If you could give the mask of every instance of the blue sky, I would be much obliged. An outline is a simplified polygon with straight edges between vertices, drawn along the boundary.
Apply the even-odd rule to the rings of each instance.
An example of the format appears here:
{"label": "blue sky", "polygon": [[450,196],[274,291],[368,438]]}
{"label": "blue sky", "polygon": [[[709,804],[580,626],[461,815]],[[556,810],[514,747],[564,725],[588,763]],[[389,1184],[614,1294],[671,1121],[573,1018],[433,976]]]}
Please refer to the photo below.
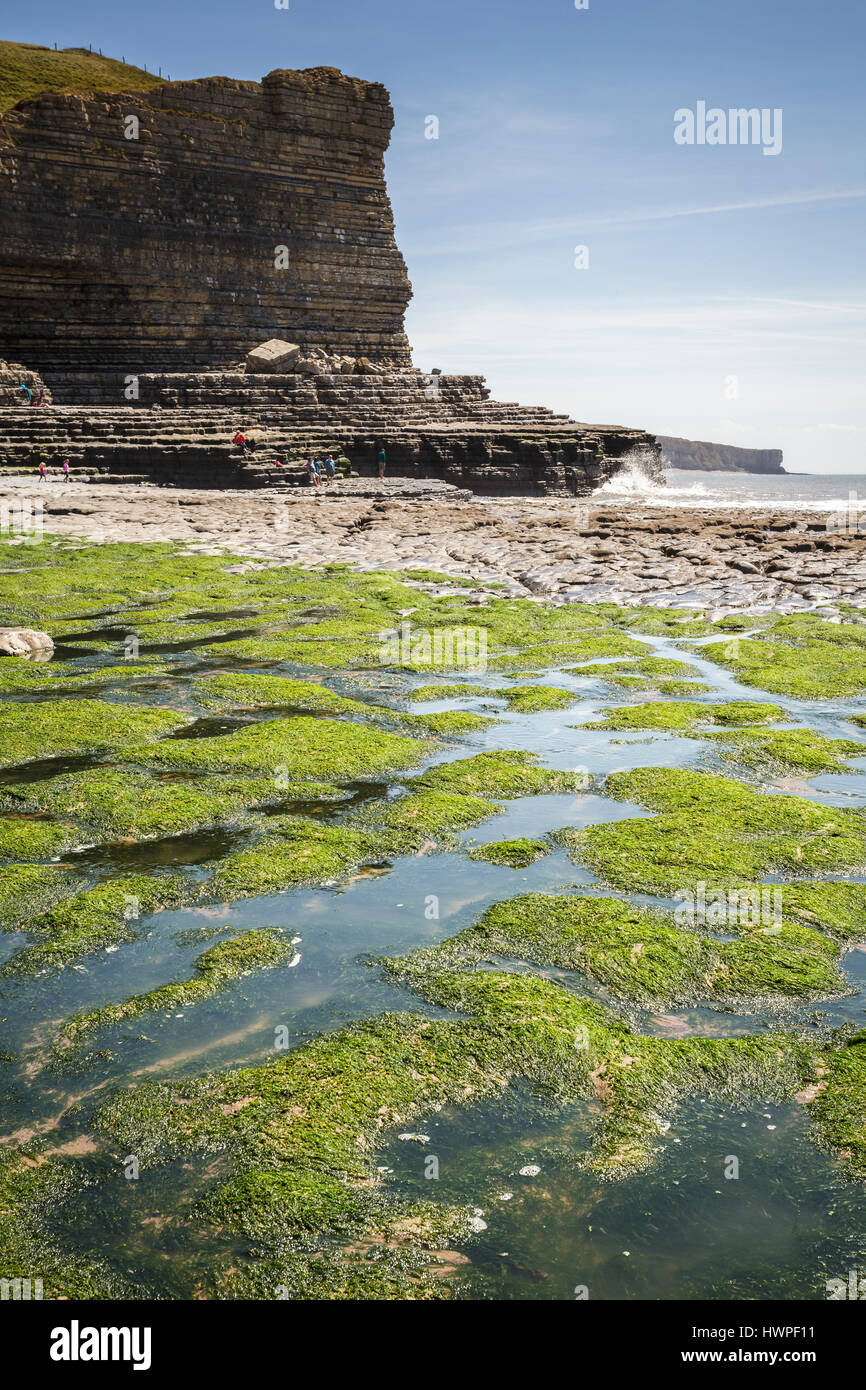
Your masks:
{"label": "blue sky", "polygon": [[[61,46],[88,45],[178,78],[223,74],[253,80],[275,67],[335,66],[390,88],[397,122],[386,164],[398,235],[415,291],[407,326],[419,367],[484,373],[497,397],[553,406],[582,420],[640,425],[654,431],[756,447],[783,447],[787,468],[804,471],[866,471],[864,231],[866,202],[863,78],[865,21],[862,0],[591,0],[584,11],[568,0],[290,0],[286,11],[267,0],[150,1],[145,8],[101,0],[44,1],[4,26],[4,38]],[[677,145],[674,112],[706,107],[782,109],[782,152],[770,157],[757,145]],[[438,117],[439,139],[424,138],[428,116]],[[588,247],[588,266],[575,268],[575,247]]]}

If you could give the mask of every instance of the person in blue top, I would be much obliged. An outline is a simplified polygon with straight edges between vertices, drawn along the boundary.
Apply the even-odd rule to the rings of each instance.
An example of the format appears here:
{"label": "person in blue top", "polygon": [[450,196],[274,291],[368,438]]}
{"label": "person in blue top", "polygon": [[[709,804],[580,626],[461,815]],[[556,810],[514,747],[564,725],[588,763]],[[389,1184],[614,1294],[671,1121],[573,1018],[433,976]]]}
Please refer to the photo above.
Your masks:
{"label": "person in blue top", "polygon": [[329,453],[324,462],[324,468],[326,481],[330,481],[334,479],[336,475],[336,469],[334,461],[331,455]]}
{"label": "person in blue top", "polygon": [[378,474],[379,480],[384,480],[386,464],[386,452],[384,446],[381,446],[378,451],[377,458]]}

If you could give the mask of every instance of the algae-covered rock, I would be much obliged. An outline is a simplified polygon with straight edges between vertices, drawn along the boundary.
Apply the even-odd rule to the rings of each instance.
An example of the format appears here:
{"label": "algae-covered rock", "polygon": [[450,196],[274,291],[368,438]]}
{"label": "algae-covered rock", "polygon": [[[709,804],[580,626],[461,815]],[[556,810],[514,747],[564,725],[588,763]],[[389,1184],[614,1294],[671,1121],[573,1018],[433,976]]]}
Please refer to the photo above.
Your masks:
{"label": "algae-covered rock", "polygon": [[496,865],[504,865],[515,869],[527,867],[550,853],[550,846],[543,841],[524,838],[484,843],[469,851],[469,859],[483,861]]}
{"label": "algae-covered rock", "polygon": [[29,974],[49,966],[60,967],[82,956],[132,938],[139,931],[142,919],[158,911],[180,905],[186,892],[180,876],[164,874],[156,875],[132,874],[105,881],[65,899],[56,906],[30,919],[26,928],[35,939],[33,943],[13,954],[0,969],[0,975],[9,976]]}
{"label": "algae-covered rock", "polygon": [[19,927],[48,909],[73,892],[80,877],[73,868],[57,865],[15,864],[0,867],[0,930],[9,930]]}
{"label": "algae-covered rock", "polygon": [[849,992],[850,988],[839,967],[839,946],[816,931],[790,923],[727,926],[741,937],[729,942],[679,926],[671,915],[650,911],[615,899],[584,896],[529,894],[492,906],[473,927],[433,947],[385,963],[389,970],[423,989],[426,970],[473,966],[487,958],[513,957],[580,973],[617,997],[642,1007],[663,1010],[709,1000],[717,1004],[776,996],[781,999],[816,998]]}
{"label": "algae-covered rock", "polygon": [[[180,834],[201,827],[242,819],[248,808],[285,801],[288,789],[278,787],[272,778],[217,776],[186,780],[151,777],[124,768],[99,766],[29,784],[7,784],[0,804],[18,805],[22,811],[65,812],[109,834],[142,839]],[[0,817],[0,848],[3,843],[3,827],[9,822]],[[29,821],[24,824],[39,825],[48,823]]]}
{"label": "algae-covered rock", "polygon": [[228,769],[271,774],[284,779],[346,780],[403,768],[422,760],[428,748],[423,741],[342,720],[300,716],[292,718],[267,720],[224,735],[183,739],[165,739],[156,745],[130,749],[128,759],[156,766],[209,770]]}
{"label": "algae-covered rock", "polygon": [[73,846],[84,838],[74,825],[27,817],[10,815],[0,815],[0,858],[22,861],[47,859],[57,855]]}
{"label": "algae-covered rock", "polygon": [[0,765],[8,766],[44,758],[114,749],[126,749],[134,743],[157,738],[187,722],[187,716],[175,711],[86,699],[58,699],[0,705]]}
{"label": "algae-covered rock", "polygon": [[548,793],[580,791],[586,787],[586,774],[537,766],[537,755],[528,751],[509,750],[498,752],[486,752],[467,759],[440,764],[413,780],[413,787],[484,796],[512,798]]}
{"label": "algae-covered rock", "polygon": [[701,655],[732,671],[740,682],[774,693],[805,699],[824,699],[856,695],[866,690],[866,669],[863,658],[866,645],[866,630],[858,624],[828,622],[814,614],[800,613],[777,618],[768,629],[752,637],[733,637],[701,647]]}
{"label": "algae-covered rock", "polygon": [[300,885],[338,881],[360,865],[382,863],[390,849],[379,834],[342,825],[333,825],[299,817],[279,817],[271,820],[268,833],[251,846],[228,855],[219,862],[204,888],[208,895],[228,899],[276,894]]}
{"label": "algae-covered rock", "polygon": [[767,796],[725,777],[680,769],[642,768],[610,775],[604,791],[619,800],[634,801],[657,813],[651,818],[626,820],[555,833],[573,856],[620,887],[668,894],[703,882],[724,887],[757,882],[771,873],[805,874],[866,866],[866,816],[860,812],[825,807],[792,795]]}
{"label": "algae-covered rock", "polygon": [[743,701],[708,703],[665,701],[613,707],[606,710],[604,719],[587,723],[579,727],[613,729],[656,729],[662,731],[697,733],[703,725],[741,726],[786,719],[785,711],[772,704]]}
{"label": "algae-covered rock", "polygon": [[288,958],[293,950],[292,941],[273,929],[253,929],[215,945],[195,960],[193,977],[166,985],[143,994],[134,995],[118,1003],[73,1016],[62,1025],[54,1056],[62,1065],[94,1033],[101,1029],[138,1018],[145,1014],[192,1005],[215,994],[229,984],[252,972],[276,966]]}

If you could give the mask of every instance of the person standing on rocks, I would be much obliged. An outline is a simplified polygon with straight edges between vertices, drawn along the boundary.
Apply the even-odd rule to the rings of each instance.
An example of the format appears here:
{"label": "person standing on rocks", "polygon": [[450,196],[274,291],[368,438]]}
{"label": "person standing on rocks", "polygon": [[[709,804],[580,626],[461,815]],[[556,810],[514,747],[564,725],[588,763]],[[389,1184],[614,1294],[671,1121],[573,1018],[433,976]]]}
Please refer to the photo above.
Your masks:
{"label": "person standing on rocks", "polygon": [[325,478],[326,481],[330,482],[334,480],[336,476],[336,467],[332,456],[328,454],[324,462]]}
{"label": "person standing on rocks", "polygon": [[377,456],[378,476],[380,481],[384,480],[386,464],[386,452],[384,446],[380,446]]}
{"label": "person standing on rocks", "polygon": [[40,482],[46,482],[46,465],[44,459],[40,461],[39,468],[39,472]]}
{"label": "person standing on rocks", "polygon": [[67,483],[70,481],[70,465],[69,460],[67,457],[64,461],[63,466],[64,482]]}

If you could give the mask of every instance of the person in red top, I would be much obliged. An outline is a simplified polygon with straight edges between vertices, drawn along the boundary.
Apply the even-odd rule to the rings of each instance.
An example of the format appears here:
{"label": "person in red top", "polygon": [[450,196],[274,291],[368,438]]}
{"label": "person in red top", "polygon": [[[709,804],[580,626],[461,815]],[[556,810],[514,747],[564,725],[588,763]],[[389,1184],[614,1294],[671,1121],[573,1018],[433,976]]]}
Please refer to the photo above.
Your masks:
{"label": "person in red top", "polygon": [[39,469],[40,481],[46,481],[46,466],[44,460],[40,461]]}
{"label": "person in red top", "polygon": [[246,454],[246,438],[242,431],[239,429],[236,433],[233,439],[233,443],[239,450],[241,454]]}

